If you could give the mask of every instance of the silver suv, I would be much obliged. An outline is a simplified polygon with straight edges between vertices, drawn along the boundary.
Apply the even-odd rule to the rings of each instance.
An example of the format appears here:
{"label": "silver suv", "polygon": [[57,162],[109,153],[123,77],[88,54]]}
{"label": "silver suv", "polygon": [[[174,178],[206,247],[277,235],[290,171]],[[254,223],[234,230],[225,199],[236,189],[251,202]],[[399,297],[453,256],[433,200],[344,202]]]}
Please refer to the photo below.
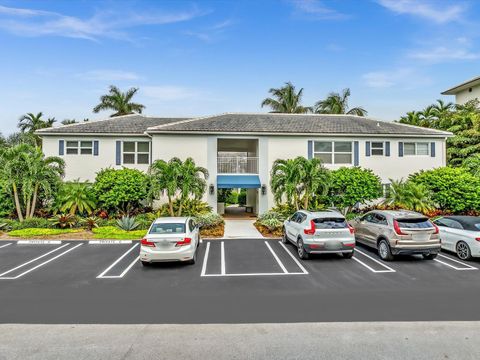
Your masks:
{"label": "silver suv", "polygon": [[375,210],[368,213],[361,217],[355,219],[351,223],[355,230],[356,241],[377,249],[381,259],[388,261],[393,260],[394,255],[405,254],[421,254],[426,259],[431,260],[435,258],[440,251],[441,245],[438,227],[430,221],[428,217],[415,212],[403,210],[396,211],[380,210]]}
{"label": "silver suv", "polygon": [[351,258],[354,253],[355,242],[354,231],[347,222],[343,215],[335,211],[310,212],[301,210],[297,212],[290,218],[284,222],[282,243],[291,242],[297,246],[298,252],[298,256],[302,259],[309,259],[309,254],[332,253],[341,253],[346,258]]}

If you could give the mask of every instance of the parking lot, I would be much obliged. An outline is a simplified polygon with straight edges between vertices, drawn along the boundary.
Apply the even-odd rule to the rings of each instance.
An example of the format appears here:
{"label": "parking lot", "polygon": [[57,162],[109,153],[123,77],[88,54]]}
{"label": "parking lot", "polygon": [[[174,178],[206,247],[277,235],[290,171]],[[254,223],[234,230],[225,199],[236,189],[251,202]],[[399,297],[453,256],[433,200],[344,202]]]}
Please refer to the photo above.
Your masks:
{"label": "parking lot", "polygon": [[349,260],[335,254],[316,256],[306,262],[297,258],[294,246],[275,240],[234,239],[202,241],[196,265],[165,263],[144,267],[138,262],[139,243],[120,241],[67,241],[47,243],[0,242],[0,323],[247,323],[270,322],[345,321],[480,320],[478,309],[480,262],[462,262],[451,254],[443,253],[435,260],[427,261],[417,257],[402,257],[393,262],[385,263],[379,260],[376,252],[364,247],[357,247],[355,256]]}

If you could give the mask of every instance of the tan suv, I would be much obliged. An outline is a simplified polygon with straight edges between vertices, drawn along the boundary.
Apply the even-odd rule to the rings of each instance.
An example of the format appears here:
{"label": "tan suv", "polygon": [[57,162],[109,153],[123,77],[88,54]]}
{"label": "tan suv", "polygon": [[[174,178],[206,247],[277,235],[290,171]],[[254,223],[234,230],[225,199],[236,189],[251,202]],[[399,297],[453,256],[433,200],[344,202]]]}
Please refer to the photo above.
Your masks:
{"label": "tan suv", "polygon": [[381,259],[388,261],[393,260],[394,255],[405,254],[421,254],[426,259],[431,260],[435,258],[440,251],[441,245],[438,227],[423,215],[415,212],[398,210],[400,211],[376,210],[368,213],[361,217],[354,219],[351,224],[355,230],[355,235],[356,241],[377,249]]}

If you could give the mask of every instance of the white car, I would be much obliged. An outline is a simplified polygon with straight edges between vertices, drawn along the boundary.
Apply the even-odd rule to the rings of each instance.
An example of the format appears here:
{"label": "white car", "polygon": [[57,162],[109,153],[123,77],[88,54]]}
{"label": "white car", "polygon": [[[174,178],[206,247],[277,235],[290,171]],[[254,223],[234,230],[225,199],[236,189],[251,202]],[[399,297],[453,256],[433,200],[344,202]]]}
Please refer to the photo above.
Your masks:
{"label": "white car", "polygon": [[442,249],[443,249],[455,252],[460,259],[464,260],[468,260],[474,257],[480,257],[480,217],[468,216],[445,216],[433,221],[438,227],[440,231],[440,236]]}
{"label": "white car", "polygon": [[156,219],[150,227],[145,237],[141,240],[140,255],[140,262],[145,266],[155,262],[185,261],[193,265],[196,261],[197,249],[200,243],[200,231],[193,218],[187,217],[165,217]]}
{"label": "white car", "polygon": [[336,253],[342,254],[345,258],[349,258],[353,257],[355,244],[354,230],[347,222],[343,215],[335,211],[329,210],[327,211],[313,212],[301,210],[296,212],[293,216],[284,222],[282,243],[291,242],[297,246],[298,256],[302,259],[309,259],[309,254]]}

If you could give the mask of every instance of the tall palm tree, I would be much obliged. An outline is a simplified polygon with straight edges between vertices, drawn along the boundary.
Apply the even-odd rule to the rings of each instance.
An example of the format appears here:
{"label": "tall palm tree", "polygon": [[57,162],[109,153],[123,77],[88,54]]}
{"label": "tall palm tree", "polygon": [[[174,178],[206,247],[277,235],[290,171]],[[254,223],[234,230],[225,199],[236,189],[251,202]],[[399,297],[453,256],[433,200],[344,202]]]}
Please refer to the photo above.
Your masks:
{"label": "tall palm tree", "polygon": [[120,89],[115,86],[111,85],[109,89],[109,93],[100,97],[100,103],[94,107],[93,112],[97,113],[103,110],[111,110],[115,111],[110,117],[125,115],[136,113],[141,113],[145,109],[144,105],[137,103],[131,101],[133,97],[139,89],[137,88],[131,88],[125,92],[120,91]]}
{"label": "tall palm tree", "polygon": [[180,195],[179,202],[179,206],[177,216],[181,216],[184,203],[185,203],[191,194],[194,198],[199,199],[202,197],[205,192],[207,184],[206,183],[206,179],[208,179],[209,174],[206,168],[197,166],[192,158],[187,158],[180,166],[179,178],[178,180]]}
{"label": "tall palm tree", "polygon": [[422,118],[421,112],[415,111],[409,111],[411,112],[407,112],[406,115],[401,117],[399,121],[400,123],[418,126],[421,126]]}
{"label": "tall palm tree", "polygon": [[300,182],[301,174],[300,176],[301,161],[297,158],[295,159],[277,159],[273,164],[271,172],[271,187],[276,203],[280,203],[284,200],[289,204],[293,205],[297,211],[300,209],[299,202],[302,190]]}
{"label": "tall palm tree", "polygon": [[271,113],[289,113],[302,114],[307,113],[312,111],[311,107],[306,107],[301,105],[301,100],[303,93],[303,87],[297,93],[295,87],[291,82],[286,82],[284,87],[278,88],[272,88],[268,91],[273,96],[270,98],[266,98],[262,101],[261,106],[262,107],[268,106],[272,109]]}
{"label": "tall palm tree", "polygon": [[65,120],[61,121],[61,124],[64,125],[68,125],[77,123],[78,122],[74,119],[63,119]]}
{"label": "tall palm tree", "polygon": [[330,174],[328,169],[323,166],[321,160],[314,158],[311,159],[301,158],[299,159],[300,169],[301,188],[303,195],[303,209],[309,209],[311,199],[315,195],[326,195],[328,191],[330,179]]}
{"label": "tall palm tree", "polygon": [[178,192],[179,186],[178,182],[182,161],[178,158],[172,158],[167,162],[163,160],[157,160],[152,163],[149,169],[149,174],[151,183],[149,196],[151,200],[160,198],[162,196],[166,196],[168,200],[170,216],[175,216],[173,206],[174,198]]}
{"label": "tall palm tree", "polygon": [[59,210],[63,212],[67,211],[74,216],[78,212],[91,214],[96,205],[96,203],[92,189],[92,185],[87,182],[80,182],[78,179],[72,182],[65,183],[62,187],[57,200]]}
{"label": "tall palm tree", "polygon": [[40,112],[36,114],[30,113],[21,116],[19,120],[18,127],[20,128],[21,132],[31,134],[34,136],[35,140],[37,146],[41,146],[41,138],[34,134],[35,131],[46,128],[52,127],[55,122],[55,118],[49,118],[46,120],[42,119],[44,113]]}
{"label": "tall palm tree", "polygon": [[320,114],[345,114],[361,116],[365,116],[369,113],[362,107],[355,107],[350,109],[348,103],[348,98],[350,97],[351,93],[349,88],[347,88],[342,91],[342,94],[334,92],[331,92],[326,99],[318,101],[314,106],[314,112]]}

